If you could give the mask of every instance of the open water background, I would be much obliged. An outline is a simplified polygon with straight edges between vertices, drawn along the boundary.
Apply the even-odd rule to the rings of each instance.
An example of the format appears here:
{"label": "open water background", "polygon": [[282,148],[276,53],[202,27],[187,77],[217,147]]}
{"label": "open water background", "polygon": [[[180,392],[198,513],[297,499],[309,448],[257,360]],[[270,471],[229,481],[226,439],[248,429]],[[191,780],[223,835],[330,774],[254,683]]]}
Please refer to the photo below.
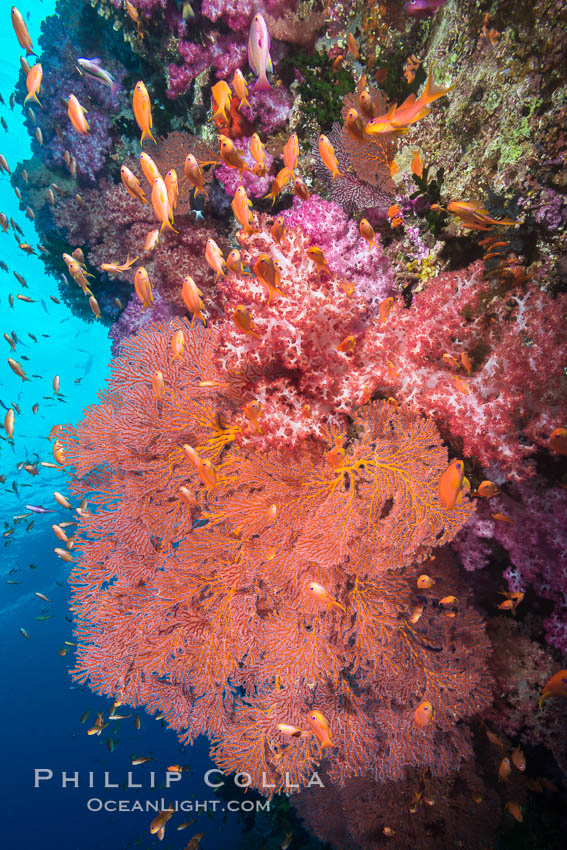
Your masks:
{"label": "open water background", "polygon": [[[0,708],[1,749],[0,792],[3,813],[0,846],[5,850],[118,850],[133,847],[183,848],[195,832],[204,832],[200,850],[240,847],[243,825],[238,814],[200,814],[194,825],[179,833],[176,825],[196,815],[177,815],[170,821],[163,844],[148,834],[152,813],[89,813],[85,805],[90,798],[115,799],[215,800],[215,794],[203,782],[203,774],[211,765],[207,742],[201,739],[194,748],[180,748],[175,734],[141,711],[142,729],[136,732],[132,719],[113,723],[98,737],[85,734],[99,712],[108,712],[111,701],[93,695],[87,688],[75,688],[68,674],[74,655],[60,656],[56,653],[65,640],[73,640],[72,624],[68,620],[68,565],[55,556],[52,523],[70,518],[68,511],[32,516],[18,524],[12,537],[0,538],[0,648],[3,669]],[[0,401],[8,408],[14,401],[22,411],[16,418],[14,442],[0,441],[0,470],[7,480],[0,487],[0,524],[3,532],[14,526],[12,516],[26,513],[25,504],[57,508],[52,491],[65,491],[65,473],[41,467],[38,477],[16,469],[18,461],[53,460],[47,436],[54,423],[78,421],[85,406],[94,402],[107,377],[110,352],[107,330],[97,323],[83,324],[62,303],[59,307],[49,300],[49,294],[58,295],[56,281],[46,275],[39,259],[21,252],[11,231],[0,235],[0,258],[9,266],[9,273],[0,270],[1,333],[15,331],[20,341],[15,355],[1,339]],[[0,149],[11,167],[30,156],[30,144],[18,104],[10,111],[8,101],[20,71],[20,49],[10,22],[10,3],[0,3],[0,89],[6,105],[0,107],[10,132],[0,129]],[[0,209],[24,228],[24,241],[37,245],[34,226],[25,216],[6,174],[0,175]],[[33,42],[37,47],[41,20],[54,10],[54,0],[30,0],[17,6],[26,19]],[[190,767],[173,793],[162,788],[166,765],[181,763]],[[23,355],[30,358],[22,363],[28,375],[38,374],[44,377],[24,383],[10,371],[6,358]],[[111,783],[126,783],[129,769],[142,790],[104,789],[105,770]],[[54,778],[34,788],[34,769],[52,769]],[[79,775],[79,788],[62,788],[62,772]],[[8,294],[26,293],[38,303],[15,301],[13,310],[8,303]],[[52,379],[58,373],[65,403],[53,399]],[[133,768],[131,754],[151,755],[154,761]],[[30,288],[23,291],[13,275],[15,269],[27,279]],[[114,726],[114,752],[107,750],[107,737]],[[156,789],[149,789],[151,770],[156,773]],[[49,597],[49,605],[35,596],[36,590]],[[49,620],[37,621],[44,611],[53,615]],[[19,633],[22,626],[31,634],[28,641]],[[94,772],[94,788],[88,788],[90,770]],[[88,709],[91,713],[83,726],[80,717]],[[28,331],[39,337],[38,345],[28,337]],[[30,409],[36,401],[40,406],[37,416]],[[25,528],[32,519],[35,523],[28,533]]]}

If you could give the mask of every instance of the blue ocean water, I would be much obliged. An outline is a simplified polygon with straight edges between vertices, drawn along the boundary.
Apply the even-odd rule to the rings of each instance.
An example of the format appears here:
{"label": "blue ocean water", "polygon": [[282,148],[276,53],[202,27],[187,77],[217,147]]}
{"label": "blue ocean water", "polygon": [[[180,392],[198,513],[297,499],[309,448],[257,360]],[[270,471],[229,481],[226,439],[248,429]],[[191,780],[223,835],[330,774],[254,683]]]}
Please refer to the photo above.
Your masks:
{"label": "blue ocean water", "polygon": [[[6,479],[0,487],[0,517],[3,531],[0,636],[4,670],[0,721],[3,743],[3,762],[0,777],[3,810],[1,847],[23,850],[37,846],[51,850],[87,850],[143,847],[184,848],[194,832],[204,832],[200,845],[203,850],[238,847],[244,828],[240,815],[221,811],[225,805],[205,783],[202,775],[211,767],[206,740],[191,748],[181,748],[174,733],[163,728],[160,721],[141,713],[141,730],[136,731],[132,718],[112,723],[99,737],[86,735],[98,712],[109,712],[110,701],[91,694],[87,687],[75,687],[67,671],[73,664],[72,646],[64,657],[57,653],[74,635],[69,611],[68,566],[52,552],[57,543],[50,524],[72,518],[53,498],[53,490],[66,491],[65,473],[39,465],[37,477],[17,468],[18,462],[53,461],[48,435],[54,423],[78,421],[84,407],[95,400],[107,377],[110,352],[107,330],[97,323],[83,324],[63,305],[52,303],[49,295],[57,295],[57,284],[36,256],[23,253],[10,230],[0,234],[0,256],[10,271],[0,270],[0,311],[3,333],[15,333],[18,339],[15,354],[4,341],[0,386],[1,418],[14,402],[22,412],[16,415],[14,441],[0,441],[0,472]],[[30,145],[19,105],[10,110],[9,98],[20,72],[21,51],[11,25],[9,4],[2,4],[0,34],[0,91],[6,104],[0,108],[9,130],[0,129],[0,150],[11,167],[30,156]],[[174,816],[161,845],[148,831],[154,813],[89,811],[101,801],[158,801],[163,797],[168,805],[172,800],[215,801],[216,811]],[[24,229],[22,241],[37,244],[34,226],[25,216],[6,174],[0,176],[0,209]],[[37,44],[41,20],[54,10],[54,0],[30,0],[19,7],[27,22],[33,42]],[[179,782],[169,790],[163,788],[166,766],[180,763],[188,767]],[[28,375],[41,375],[24,382],[13,373],[7,363],[9,355],[20,362]],[[26,504],[39,505],[57,511],[53,514],[35,514],[15,522],[13,517],[27,513]],[[103,786],[128,783],[128,771],[141,789]],[[132,755],[150,756],[152,761],[132,767]],[[60,400],[55,399],[52,383],[55,374],[60,378]],[[196,816],[196,822],[180,833],[176,825]],[[29,289],[22,289],[12,272],[25,276]],[[16,300],[17,293],[28,295],[35,303]],[[79,720],[85,711],[91,712],[83,725]],[[41,777],[53,776],[35,783],[36,769]],[[14,307],[9,306],[9,293],[14,294]],[[152,770],[155,775],[155,788],[150,788]],[[42,592],[50,601],[46,602],[35,595]],[[40,404],[36,415],[31,411],[34,403]],[[20,633],[21,627],[30,635],[28,640]]]}

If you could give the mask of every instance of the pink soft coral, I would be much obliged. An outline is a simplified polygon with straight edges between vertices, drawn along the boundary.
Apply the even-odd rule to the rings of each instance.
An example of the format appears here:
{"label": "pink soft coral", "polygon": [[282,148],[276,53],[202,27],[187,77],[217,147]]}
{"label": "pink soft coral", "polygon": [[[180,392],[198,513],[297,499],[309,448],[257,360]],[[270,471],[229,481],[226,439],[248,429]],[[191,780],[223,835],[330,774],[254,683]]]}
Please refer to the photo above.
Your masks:
{"label": "pink soft coral", "polygon": [[[220,328],[219,368],[247,375],[247,393],[263,406],[261,424],[265,440],[292,445],[307,435],[320,435],[321,421],[328,420],[345,427],[347,416],[359,402],[358,391],[351,388],[351,355],[338,349],[342,342],[353,335],[355,348],[368,329],[378,303],[393,290],[393,278],[389,265],[380,248],[369,252],[354,223],[349,220],[337,205],[313,197],[285,215],[286,232],[279,246],[270,233],[270,218],[260,215],[260,230],[248,237],[241,237],[243,261],[252,268],[260,254],[267,253],[281,268],[281,295],[274,295],[268,303],[268,292],[254,276],[230,273],[227,278],[219,280],[217,303],[225,313]],[[245,335],[236,329],[231,315],[240,304],[252,315],[257,336]],[[323,248],[329,271],[317,266],[306,252],[314,243]]]}
{"label": "pink soft coral", "polygon": [[[484,279],[482,265],[478,263],[463,271],[444,273],[431,280],[407,310],[401,298],[397,298],[386,322],[377,322],[365,336],[364,345],[355,353],[352,376],[353,384],[366,385],[401,402],[409,402],[435,418],[443,433],[461,440],[463,454],[477,458],[488,469],[497,464],[509,477],[522,478],[531,473],[530,457],[539,446],[547,446],[549,433],[567,418],[567,398],[563,368],[567,352],[564,324],[567,293],[554,298],[535,287],[526,293],[521,288],[507,293],[499,292],[493,283]],[[463,353],[473,363],[471,376],[458,364]],[[456,362],[443,360],[444,355],[450,355]]]}

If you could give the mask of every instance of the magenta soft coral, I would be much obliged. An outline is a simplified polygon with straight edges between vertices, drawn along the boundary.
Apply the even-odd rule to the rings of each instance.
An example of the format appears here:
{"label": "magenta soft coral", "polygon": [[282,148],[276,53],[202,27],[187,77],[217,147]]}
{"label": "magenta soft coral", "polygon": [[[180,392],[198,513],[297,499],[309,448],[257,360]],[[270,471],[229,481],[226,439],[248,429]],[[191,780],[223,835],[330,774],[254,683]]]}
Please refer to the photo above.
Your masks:
{"label": "magenta soft coral", "polygon": [[[222,164],[215,169],[215,177],[222,185],[228,195],[232,198],[238,186],[243,185],[249,197],[261,197],[269,192],[274,176],[269,174],[274,158],[269,152],[265,151],[266,176],[259,177],[250,172],[241,172]],[[250,152],[250,137],[240,137],[234,145],[245,163],[251,168],[256,164]]]}
{"label": "magenta soft coral", "polygon": [[[269,230],[271,219],[261,215],[259,232],[241,240],[244,263],[253,266],[260,254],[266,253],[281,267],[281,295],[275,295],[268,304],[268,292],[254,276],[230,274],[218,282],[218,301],[225,315],[221,323],[220,368],[252,375],[247,392],[264,407],[261,421],[265,439],[292,445],[307,435],[320,434],[321,421],[330,417],[335,424],[345,425],[345,417],[360,400],[351,389],[351,356],[338,348],[348,337],[354,336],[356,346],[364,335],[378,303],[393,290],[393,278],[389,265],[380,249],[369,252],[354,223],[349,221],[337,205],[313,197],[285,215],[286,232],[280,245],[276,244]],[[243,336],[230,317],[239,304],[252,315],[258,336]],[[306,252],[313,244],[323,248],[330,271],[318,267]]]}

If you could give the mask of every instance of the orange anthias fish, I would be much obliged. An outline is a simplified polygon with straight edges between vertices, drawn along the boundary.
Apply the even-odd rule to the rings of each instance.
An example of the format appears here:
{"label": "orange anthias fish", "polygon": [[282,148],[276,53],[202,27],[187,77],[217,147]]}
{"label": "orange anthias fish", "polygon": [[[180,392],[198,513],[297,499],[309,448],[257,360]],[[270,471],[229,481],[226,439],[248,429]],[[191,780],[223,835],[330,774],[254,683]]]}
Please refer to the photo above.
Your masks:
{"label": "orange anthias fish", "polygon": [[296,177],[294,184],[294,194],[302,200],[305,201],[310,198],[310,193],[304,181],[300,177]]}
{"label": "orange anthias fish", "polygon": [[89,296],[89,306],[95,317],[95,319],[100,319],[101,315],[100,306],[97,300],[94,296]]}
{"label": "orange anthias fish", "polygon": [[37,96],[41,86],[43,72],[41,63],[35,63],[26,76],[26,87],[28,93],[24,101],[24,106],[28,100],[33,99],[41,106],[41,104]]}
{"label": "orange anthias fish", "polygon": [[159,229],[155,229],[148,232],[144,244],[144,251],[149,252],[153,251],[157,244],[158,244],[160,232]]}
{"label": "orange anthias fish", "polygon": [[511,766],[510,760],[508,757],[504,757],[501,762],[499,768],[498,777],[499,781],[503,782],[508,780],[512,771]]}
{"label": "orange anthias fish", "polygon": [[266,171],[265,160],[265,146],[262,142],[258,134],[259,133],[254,133],[251,138],[250,145],[250,152],[257,165],[254,169],[258,176],[263,176]]}
{"label": "orange anthias fish", "polygon": [[464,461],[456,459],[450,463],[446,470],[442,474],[439,481],[439,494],[441,503],[445,509],[450,510],[454,508],[461,491],[464,479]]}
{"label": "orange anthias fish", "polygon": [[345,123],[347,132],[357,141],[362,141],[364,137],[364,122],[355,108],[350,108],[346,116]]}
{"label": "orange anthias fish", "polygon": [[285,222],[283,216],[279,214],[274,220],[271,226],[270,231],[272,236],[274,240],[277,244],[281,244],[282,239],[285,234]]}
{"label": "orange anthias fish", "polygon": [[367,241],[368,245],[368,250],[371,250],[371,246],[377,247],[375,240],[376,233],[373,228],[367,219],[363,218],[360,222],[359,227],[360,233],[363,238]]}
{"label": "orange anthias fish", "polygon": [[179,188],[177,176],[175,169],[169,169],[164,178],[164,183],[166,187],[170,209],[172,212],[176,209],[179,193]]}
{"label": "orange anthias fish", "polygon": [[[262,429],[259,422],[259,418],[262,412],[262,407],[258,401],[252,400],[245,405],[243,409],[243,413],[246,418],[255,429],[257,433],[262,434]],[[275,521],[277,514],[277,506],[274,504],[270,506],[267,512],[268,520],[272,522]]]}
{"label": "orange anthias fish", "polygon": [[322,134],[319,136],[318,147],[320,156],[323,163],[327,169],[331,172],[333,181],[337,175],[338,176],[342,177],[338,164],[338,161],[335,155],[334,148],[327,136]]}
{"label": "orange anthias fish", "polygon": [[305,731],[298,727],[292,724],[284,723],[277,723],[277,729],[285,735],[296,738],[302,738],[309,737],[310,733]]}
{"label": "orange anthias fish", "polygon": [[306,718],[307,724],[319,742],[321,750],[327,747],[334,746],[331,737],[330,725],[327,720],[321,712],[317,710],[312,710]]}
{"label": "orange anthias fish", "polygon": [[427,727],[433,718],[433,706],[429,701],[425,700],[419,704],[414,713],[414,721],[417,726],[421,728]]}
{"label": "orange anthias fish", "polygon": [[411,169],[412,173],[418,177],[422,177],[423,173],[423,167],[424,163],[422,158],[421,158],[419,150],[414,152],[413,158],[411,164]]}
{"label": "orange anthias fish", "polygon": [[433,80],[433,63],[429,72],[424,91],[417,99],[415,94],[409,95],[399,108],[395,104],[389,112],[371,119],[365,127],[365,132],[370,135],[393,133],[404,129],[429,114],[430,110],[429,105],[446,94],[454,87],[453,85],[443,88],[436,85]]}
{"label": "orange anthias fish", "polygon": [[168,810],[162,810],[152,821],[150,825],[150,834],[157,834],[159,839],[162,840],[165,830],[165,826],[174,813],[173,809]]}
{"label": "orange anthias fish", "polygon": [[230,87],[226,81],[221,80],[212,87],[211,92],[213,100],[213,120],[222,120],[223,123],[230,124],[230,109],[232,94]]}
{"label": "orange anthias fish", "polygon": [[489,231],[493,226],[498,225],[509,227],[518,224],[518,222],[508,219],[497,220],[490,217],[488,210],[484,209],[481,201],[451,201],[448,205],[447,210],[460,218],[463,227],[483,231]]}
{"label": "orange anthias fish", "polygon": [[212,238],[208,238],[206,243],[205,258],[212,270],[216,272],[216,280],[220,276],[226,277],[224,270],[225,264],[224,258],[221,250],[217,243]]}
{"label": "orange anthias fish", "polygon": [[245,171],[250,171],[249,167],[244,161],[235,147],[231,139],[222,134],[218,136],[220,148],[220,156],[225,165],[226,165],[230,168],[238,169],[240,172]]}
{"label": "orange anthias fish", "polygon": [[253,330],[254,326],[252,318],[250,314],[243,305],[238,305],[234,311],[232,316],[234,324],[239,331],[247,335],[252,335],[258,337],[258,334]]}
{"label": "orange anthias fish", "polygon": [[356,60],[360,57],[359,49],[358,45],[354,36],[350,31],[347,37],[347,48],[352,54],[354,59]]}
{"label": "orange anthias fish", "polygon": [[468,384],[464,381],[457,375],[453,375],[456,388],[458,391],[465,395],[469,394],[470,390]]}
{"label": "orange anthias fish", "polygon": [[418,577],[417,581],[417,585],[418,589],[429,589],[435,584],[434,580],[429,575],[423,574]]}
{"label": "orange anthias fish", "polygon": [[183,356],[185,341],[183,330],[179,329],[172,338],[171,342],[171,346],[172,360],[176,360],[178,358],[182,358]]}
{"label": "orange anthias fish", "polygon": [[159,369],[152,376],[152,388],[153,394],[155,399],[158,400],[164,397],[166,389],[163,374]]}
{"label": "orange anthias fish", "polygon": [[520,824],[523,820],[523,813],[522,808],[520,804],[514,801],[510,801],[506,803],[506,808],[509,812]]}
{"label": "orange anthias fish", "polygon": [[553,675],[545,685],[539,702],[540,710],[546,698],[560,696],[567,697],[567,669],[562,669]]}
{"label": "orange anthias fish", "polygon": [[298,135],[294,133],[289,138],[283,150],[282,154],[284,165],[291,173],[291,177],[295,180],[295,175],[294,173],[297,166],[299,151]]}
{"label": "orange anthias fish", "polygon": [[82,107],[75,95],[71,94],[68,97],[68,116],[75,130],[82,135],[85,135],[89,133],[90,129],[89,125],[85,117],[86,109]]}
{"label": "orange anthias fish", "polygon": [[150,131],[153,125],[152,119],[150,98],[146,87],[143,81],[138,81],[134,87],[133,100],[133,109],[135,118],[139,128],[142,132],[141,139],[141,145],[146,138],[151,138],[154,143],[158,144]]}
{"label": "orange anthias fish", "polygon": [[359,93],[358,104],[360,109],[366,118],[368,120],[373,119],[376,113],[372,99],[368,89],[363,86]]}
{"label": "orange anthias fish", "polygon": [[248,95],[248,87],[245,79],[240,69],[237,69],[234,74],[232,82],[232,86],[236,95],[240,100],[238,107],[239,111],[243,104],[251,107],[247,99]]}
{"label": "orange anthias fish", "polygon": [[266,252],[259,255],[253,266],[253,270],[259,283],[266,288],[268,295],[268,305],[270,304],[271,298],[275,295],[284,296],[284,294],[279,288],[281,280],[279,265],[273,261]]}
{"label": "orange anthias fish", "polygon": [[201,193],[208,200],[208,192],[204,187],[205,178],[201,167],[193,154],[187,154],[184,164],[184,175],[195,190],[195,198]]}
{"label": "orange anthias fish", "polygon": [[264,196],[265,199],[270,198],[272,199],[272,207],[275,202],[277,195],[281,193],[288,181],[293,178],[293,172],[285,165],[278,173],[272,184],[270,192]]}
{"label": "orange anthias fish", "polygon": [[168,195],[166,186],[162,178],[156,178],[152,187],[151,198],[153,209],[157,219],[161,222],[160,234],[164,228],[168,228],[176,232],[172,224],[173,218],[172,212],[169,203]]}
{"label": "orange anthias fish", "polygon": [[131,259],[128,257],[125,263],[120,265],[115,263],[104,263],[100,265],[101,270],[106,272],[110,274],[119,274],[124,272],[130,269],[135,262],[139,259],[138,257]]}
{"label": "orange anthias fish", "polygon": [[324,252],[317,246],[313,246],[308,248],[306,252],[312,261],[318,266],[325,269],[330,275],[331,273],[325,258]]}
{"label": "orange anthias fish", "polygon": [[558,427],[550,434],[549,442],[551,449],[563,455],[567,455],[567,428]]}
{"label": "orange anthias fish", "polygon": [[379,308],[379,315],[378,320],[380,324],[386,321],[394,305],[394,300],[391,296],[381,301]]}
{"label": "orange anthias fish", "polygon": [[143,306],[143,311],[148,307],[153,306],[153,297],[151,285],[147,271],[144,267],[140,266],[136,271],[134,279],[134,285],[136,293]]}
{"label": "orange anthias fish", "polygon": [[14,5],[11,10],[11,17],[12,23],[18,42],[22,48],[26,50],[26,55],[35,54],[34,50],[32,49],[33,45],[25,22],[21,14]]}
{"label": "orange anthias fish", "polygon": [[511,758],[513,765],[521,772],[525,771],[527,766],[525,756],[520,747],[515,747],[512,751]]}
{"label": "orange anthias fish", "polygon": [[251,233],[256,232],[252,225],[253,221],[251,210],[252,203],[248,198],[245,188],[240,185],[236,190],[231,205],[234,215],[237,221],[243,229],[244,233]]}
{"label": "orange anthias fish", "polygon": [[150,202],[147,199],[138,179],[126,165],[122,165],[120,171],[121,180],[124,186],[130,195],[141,202],[149,205]]}
{"label": "orange anthias fish", "polygon": [[353,335],[349,335],[341,341],[341,343],[337,346],[337,350],[342,353],[348,354],[352,354],[354,352],[356,345],[356,339]]}
{"label": "orange anthias fish", "polygon": [[333,607],[340,609],[346,613],[346,609],[321,585],[315,582],[311,582],[309,585],[309,591],[316,600],[326,605],[328,611]]}
{"label": "orange anthias fish", "polygon": [[153,159],[145,152],[141,152],[139,158],[141,167],[144,175],[152,187],[155,180],[159,178],[161,179],[161,175]]}
{"label": "orange anthias fish", "polygon": [[488,480],[483,480],[479,485],[477,489],[477,494],[479,497],[488,499],[498,494],[500,490],[497,485],[492,482]]}
{"label": "orange anthias fish", "polygon": [[251,276],[250,273],[245,271],[243,266],[241,254],[238,249],[232,249],[227,256],[226,261],[226,265],[229,270],[234,273],[248,275],[246,276]]}
{"label": "orange anthias fish", "polygon": [[197,287],[191,275],[183,278],[182,289],[182,299],[189,312],[193,314],[192,319],[192,324],[198,319],[205,325],[205,320],[202,314],[204,306],[203,302],[201,298],[202,294],[201,290]]}

